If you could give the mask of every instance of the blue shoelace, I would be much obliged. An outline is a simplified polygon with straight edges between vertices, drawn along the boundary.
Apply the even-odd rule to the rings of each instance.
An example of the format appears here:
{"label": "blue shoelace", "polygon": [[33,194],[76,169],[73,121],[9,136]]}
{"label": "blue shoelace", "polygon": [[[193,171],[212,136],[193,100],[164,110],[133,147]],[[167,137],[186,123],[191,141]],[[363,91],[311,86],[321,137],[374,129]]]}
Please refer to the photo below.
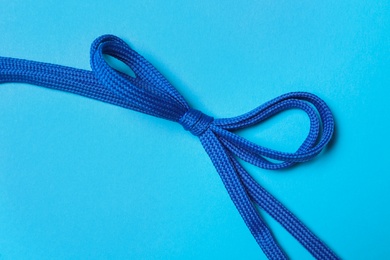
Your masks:
{"label": "blue shoelace", "polygon": [[[94,41],[90,50],[92,71],[77,69],[63,66],[12,58],[0,57],[0,83],[11,82],[22,82],[73,93],[180,123],[184,128],[199,138],[204,148],[210,157],[235,205],[258,244],[269,259],[288,259],[278,244],[256,208],[257,205],[275,219],[317,259],[340,259],[337,255],[307,228],[304,224],[252,178],[250,174],[239,164],[238,158],[261,168],[273,170],[285,168],[301,162],[307,161],[318,155],[331,139],[334,128],[334,121],[330,110],[324,101],[312,94],[304,92],[294,92],[285,94],[270,101],[245,114],[231,118],[216,119],[190,107],[180,94],[148,61],[132,49],[118,37],[111,35],[104,35]],[[306,112],[310,120],[310,132],[297,151],[293,153],[277,151],[257,145],[233,133],[236,130],[241,129],[257,124],[282,111],[296,107]],[[107,64],[103,55],[109,55],[121,61],[131,68],[136,76],[132,77],[114,69]]]}

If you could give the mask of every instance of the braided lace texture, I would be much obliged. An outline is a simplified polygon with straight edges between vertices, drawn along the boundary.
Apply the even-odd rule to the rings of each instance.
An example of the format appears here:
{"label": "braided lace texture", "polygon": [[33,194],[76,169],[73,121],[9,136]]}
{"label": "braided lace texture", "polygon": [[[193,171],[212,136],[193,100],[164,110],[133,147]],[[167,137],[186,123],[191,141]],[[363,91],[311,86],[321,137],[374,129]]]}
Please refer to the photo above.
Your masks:
{"label": "braided lace texture", "polygon": [[[269,259],[288,259],[278,244],[256,208],[257,205],[275,219],[317,259],[338,259],[337,255],[318,238],[296,217],[253,179],[247,171],[238,162],[237,158],[262,168],[273,170],[285,168],[311,159],[320,153],[332,137],[334,121],[330,110],[323,100],[312,94],[304,92],[296,92],[285,94],[270,101],[241,116],[232,118],[216,119],[190,107],[180,94],[150,63],[119,38],[112,35],[103,35],[95,40],[91,47],[91,71],[50,64],[19,59],[0,57],[0,83],[11,82],[22,82],[73,93],[180,123],[184,128],[199,138],[204,148],[210,157],[220,176],[231,198],[256,241]],[[297,108],[306,112],[310,120],[310,133],[296,152],[288,153],[274,150],[257,145],[233,133],[235,130],[245,128],[259,123],[280,112],[292,108]],[[136,76],[132,77],[113,69],[105,61],[102,55],[109,55],[123,62],[133,70]]]}

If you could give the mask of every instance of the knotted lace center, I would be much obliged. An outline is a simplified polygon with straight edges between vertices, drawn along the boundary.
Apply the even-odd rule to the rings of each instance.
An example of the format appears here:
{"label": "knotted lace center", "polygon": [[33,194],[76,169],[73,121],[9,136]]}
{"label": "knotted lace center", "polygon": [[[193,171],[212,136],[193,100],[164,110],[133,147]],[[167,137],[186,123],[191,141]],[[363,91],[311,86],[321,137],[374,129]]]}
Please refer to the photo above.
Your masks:
{"label": "knotted lace center", "polygon": [[207,115],[198,110],[190,108],[180,119],[179,122],[183,127],[185,130],[190,131],[193,135],[198,136],[202,135],[210,126],[211,124],[214,120],[214,118]]}

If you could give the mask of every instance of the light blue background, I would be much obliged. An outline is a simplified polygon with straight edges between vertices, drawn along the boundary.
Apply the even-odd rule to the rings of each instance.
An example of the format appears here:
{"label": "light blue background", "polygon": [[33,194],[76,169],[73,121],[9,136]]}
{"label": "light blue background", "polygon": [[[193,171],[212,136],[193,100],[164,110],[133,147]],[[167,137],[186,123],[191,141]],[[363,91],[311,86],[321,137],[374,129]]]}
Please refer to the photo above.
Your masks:
{"label": "light blue background", "polygon": [[[155,65],[179,90],[193,106],[215,117],[234,116],[248,111],[268,100],[286,92],[301,90],[315,93],[326,101],[334,113],[336,121],[336,134],[332,145],[314,161],[280,172],[272,172],[245,165],[252,174],[344,259],[382,259],[390,257],[389,191],[390,187],[389,152],[390,76],[390,1],[257,1],[242,3],[235,1],[135,1],[42,1],[0,0],[0,55],[36,60],[89,69],[89,45],[97,36],[108,33],[120,36]],[[117,258],[140,259],[232,259],[265,258],[229,198],[212,164],[197,139],[182,129],[180,125],[74,95],[23,84],[5,84],[0,86],[0,259],[98,259]],[[260,144],[286,151],[294,151],[308,131],[308,121],[302,112],[290,110],[257,127],[239,133]],[[309,254],[277,224],[265,216],[288,255],[294,259],[311,259]]]}

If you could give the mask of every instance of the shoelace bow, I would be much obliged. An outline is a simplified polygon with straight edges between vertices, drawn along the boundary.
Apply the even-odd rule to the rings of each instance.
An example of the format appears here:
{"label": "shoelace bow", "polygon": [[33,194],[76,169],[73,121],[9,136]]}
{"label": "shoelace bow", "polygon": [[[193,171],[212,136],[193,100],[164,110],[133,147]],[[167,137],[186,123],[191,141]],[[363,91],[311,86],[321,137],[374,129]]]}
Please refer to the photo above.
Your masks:
{"label": "shoelace bow", "polygon": [[[197,110],[191,108],[179,93],[148,61],[132,49],[118,37],[111,35],[103,35],[93,42],[90,53],[92,71],[77,69],[63,66],[12,58],[0,57],[0,83],[11,82],[22,82],[73,93],[180,123],[184,128],[199,138],[204,148],[210,157],[220,176],[232,200],[258,244],[269,259],[288,259],[278,244],[256,208],[256,204],[276,220],[290,233],[317,259],[339,259],[337,255],[318,238],[296,217],[268,192],[256,182],[240,164],[238,158],[261,168],[274,170],[289,167],[297,163],[308,161],[320,153],[332,137],[334,126],[332,114],[326,103],[313,94],[302,92],[287,93],[270,101],[243,115],[232,118],[215,119]],[[255,125],[280,112],[292,108],[297,108],[306,112],[310,120],[310,130],[308,136],[296,152],[288,153],[274,150],[257,145],[233,133],[232,131]],[[132,69],[137,77],[131,77],[112,68],[104,60],[103,55],[108,55],[120,60]]]}

